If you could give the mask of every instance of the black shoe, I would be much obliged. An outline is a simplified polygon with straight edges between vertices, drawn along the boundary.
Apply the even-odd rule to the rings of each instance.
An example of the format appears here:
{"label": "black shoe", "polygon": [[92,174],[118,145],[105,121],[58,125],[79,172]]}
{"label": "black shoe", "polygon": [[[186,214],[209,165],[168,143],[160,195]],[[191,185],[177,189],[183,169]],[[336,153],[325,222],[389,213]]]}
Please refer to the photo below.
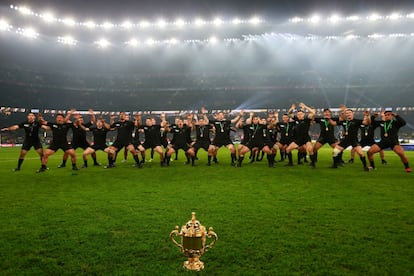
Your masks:
{"label": "black shoe", "polygon": [[385,160],[382,160],[382,165],[387,165],[389,163]]}
{"label": "black shoe", "polygon": [[349,164],[353,164],[354,163],[354,159],[350,159],[348,162]]}
{"label": "black shoe", "polygon": [[297,164],[299,165],[303,165],[303,162],[299,161],[298,162]]}
{"label": "black shoe", "polygon": [[339,168],[338,167],[337,165],[333,165],[331,166],[330,167],[330,168],[335,169]]}
{"label": "black shoe", "polygon": [[211,166],[211,162],[209,162],[205,165],[207,166]]}
{"label": "black shoe", "polygon": [[85,163],[81,168],[83,169],[88,168],[88,167]]}
{"label": "black shoe", "polygon": [[142,163],[139,162],[134,164],[133,163],[132,167],[136,167],[141,168],[143,167]]}
{"label": "black shoe", "polygon": [[79,170],[79,168],[75,165],[76,166],[72,166],[72,170]]}
{"label": "black shoe", "polygon": [[41,173],[46,171],[47,169],[42,167],[35,172],[37,173]]}
{"label": "black shoe", "polygon": [[290,163],[285,164],[285,166],[293,166],[293,163],[289,162]]}
{"label": "black shoe", "polygon": [[20,168],[16,168],[12,170],[15,171],[13,172],[20,171]]}
{"label": "black shoe", "polygon": [[101,164],[99,163],[94,163],[94,166],[101,166]]}
{"label": "black shoe", "polygon": [[114,168],[115,166],[115,164],[109,164],[105,166],[104,165],[104,169]]}
{"label": "black shoe", "polygon": [[58,168],[64,168],[67,166],[65,164],[61,164],[56,167]]}
{"label": "black shoe", "polygon": [[218,164],[219,163],[217,158],[213,158],[213,162],[216,164]]}

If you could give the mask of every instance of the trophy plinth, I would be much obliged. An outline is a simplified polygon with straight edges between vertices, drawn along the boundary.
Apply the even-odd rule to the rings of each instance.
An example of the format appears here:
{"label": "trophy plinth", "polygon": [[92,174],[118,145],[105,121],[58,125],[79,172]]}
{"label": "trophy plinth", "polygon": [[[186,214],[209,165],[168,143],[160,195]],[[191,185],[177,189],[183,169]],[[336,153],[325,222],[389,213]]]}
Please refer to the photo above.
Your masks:
{"label": "trophy plinth", "polygon": [[[183,263],[183,267],[189,270],[199,271],[204,268],[204,263],[200,261],[200,257],[209,249],[213,247],[218,238],[212,227],[209,228],[208,233],[206,230],[195,217],[195,213],[193,211],[192,218],[186,224],[182,226],[180,232],[178,225],[170,234],[170,238],[174,245],[180,248],[181,252],[189,259]],[[206,238],[210,238],[214,239],[209,243],[211,244],[206,245]],[[179,235],[181,238],[180,243],[174,238]]]}

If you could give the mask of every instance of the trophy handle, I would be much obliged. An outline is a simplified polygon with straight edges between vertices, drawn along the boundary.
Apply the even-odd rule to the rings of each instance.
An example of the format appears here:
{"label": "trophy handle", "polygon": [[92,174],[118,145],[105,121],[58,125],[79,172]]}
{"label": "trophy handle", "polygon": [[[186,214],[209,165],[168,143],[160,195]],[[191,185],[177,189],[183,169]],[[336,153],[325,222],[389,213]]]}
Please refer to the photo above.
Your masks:
{"label": "trophy handle", "polygon": [[213,238],[212,242],[209,244],[205,246],[205,250],[207,250],[213,247],[215,244],[218,238],[217,234],[214,232],[212,227],[210,227],[208,231],[207,236],[209,238]]}
{"label": "trophy handle", "polygon": [[181,249],[182,249],[182,245],[176,241],[177,240],[173,237],[175,236],[179,236],[179,228],[177,225],[173,231],[172,230],[170,234],[170,238],[174,245],[175,245]]}

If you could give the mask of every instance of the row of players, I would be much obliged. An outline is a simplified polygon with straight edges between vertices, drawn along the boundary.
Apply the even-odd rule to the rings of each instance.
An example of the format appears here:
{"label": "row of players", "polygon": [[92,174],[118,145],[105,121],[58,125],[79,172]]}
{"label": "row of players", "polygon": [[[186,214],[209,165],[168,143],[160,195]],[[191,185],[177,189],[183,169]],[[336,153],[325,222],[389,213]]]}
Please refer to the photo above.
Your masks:
{"label": "row of players", "polygon": [[[412,172],[402,146],[398,143],[398,130],[407,123],[402,118],[390,110],[386,110],[379,114],[370,115],[366,110],[363,119],[355,119],[353,110],[341,105],[341,113],[339,117],[333,117],[330,109],[325,109],[322,117],[316,117],[314,109],[300,102],[299,109],[293,103],[287,114],[281,115],[283,120],[279,121],[279,114],[269,114],[267,118],[260,118],[251,112],[246,120],[243,111],[232,119],[227,119],[222,112],[215,114],[213,119],[209,119],[203,107],[200,118],[192,114],[187,115],[185,119],[177,118],[174,124],[168,124],[165,114],[161,114],[159,124],[154,117],[146,118],[144,125],[140,114],[135,115],[132,121],[126,113],[121,112],[117,122],[112,115],[108,124],[101,116],[97,121],[94,112],[90,110],[91,122],[85,123],[82,116],[72,109],[65,115],[57,114],[54,122],[47,122],[40,113],[37,121],[34,113],[29,113],[26,121],[0,130],[11,131],[21,128],[25,129],[25,138],[16,170],[20,170],[25,156],[33,146],[41,157],[41,167],[38,172],[46,172],[48,157],[60,149],[64,150],[63,163],[58,167],[65,167],[69,155],[72,162],[72,169],[77,170],[75,149],[80,148],[84,149],[83,158],[85,169],[88,165],[87,159],[91,154],[95,165],[99,165],[96,159],[96,151],[101,150],[108,154],[108,163],[106,168],[113,168],[118,152],[124,148],[131,153],[139,169],[145,161],[146,150],[150,149],[159,154],[161,166],[169,166],[172,155],[180,149],[185,151],[188,163],[195,164],[197,151],[202,148],[208,152],[208,165],[216,161],[217,151],[223,146],[229,149],[231,157],[231,165],[241,168],[245,155],[249,152],[255,153],[259,150],[267,154],[268,166],[274,168],[276,152],[280,150],[282,159],[288,159],[287,166],[293,166],[292,151],[298,150],[300,158],[309,154],[312,168],[316,166],[318,150],[325,144],[329,144],[333,149],[333,168],[337,168],[341,163],[341,156],[344,149],[351,147],[360,157],[364,170],[369,171],[375,168],[374,154],[390,147],[400,158],[407,172]],[[52,141],[44,152],[38,135],[41,127],[52,131]],[[243,130],[243,139],[236,149],[230,137],[233,124],[238,128]],[[309,133],[310,126],[314,123],[320,124],[320,134],[316,143],[312,145]],[[106,143],[107,132],[117,130],[115,142],[108,147]],[[381,140],[377,144],[374,140],[374,130],[378,126],[381,130]],[[342,126],[342,138],[338,141],[335,137],[335,126]],[[94,139],[93,145],[89,144],[86,138],[86,131],[92,131]],[[368,151],[369,166],[362,149],[365,145],[371,147]],[[74,133],[70,144],[67,139],[69,129]],[[172,133],[172,138],[169,144],[166,138],[166,133]],[[195,131],[195,142],[191,138],[191,131]],[[144,136],[144,143],[138,138]],[[357,139],[359,130],[361,139]],[[138,159],[142,155],[142,162]],[[210,133],[214,134],[212,140]]]}

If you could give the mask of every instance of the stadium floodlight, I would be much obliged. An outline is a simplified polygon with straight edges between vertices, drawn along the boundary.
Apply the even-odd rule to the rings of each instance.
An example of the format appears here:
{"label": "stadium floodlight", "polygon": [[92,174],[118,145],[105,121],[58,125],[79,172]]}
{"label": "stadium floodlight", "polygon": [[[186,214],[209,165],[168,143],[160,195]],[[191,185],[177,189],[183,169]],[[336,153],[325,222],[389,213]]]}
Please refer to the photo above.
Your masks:
{"label": "stadium floodlight", "polygon": [[356,21],[360,19],[360,17],[356,15],[354,15],[346,17],[346,20],[349,21]]}
{"label": "stadium floodlight", "polygon": [[385,35],[374,33],[376,34],[368,35],[368,38],[379,39],[379,38],[383,38],[384,36]]}
{"label": "stadium floodlight", "polygon": [[341,19],[339,15],[333,14],[335,15],[330,16],[328,19],[329,22],[333,24],[334,24],[338,23]]}
{"label": "stadium floodlight", "polygon": [[20,33],[25,37],[30,38],[35,38],[39,35],[38,34],[35,30],[34,28],[30,27],[24,29],[20,29]]}
{"label": "stadium floodlight", "polygon": [[195,25],[198,27],[202,26],[206,23],[205,22],[203,19],[199,18],[198,17],[195,21]]}
{"label": "stadium floodlight", "polygon": [[73,46],[77,44],[77,42],[72,36],[68,35],[63,37],[58,37],[58,42],[59,42],[66,45],[71,45]]}
{"label": "stadium floodlight", "polygon": [[66,18],[62,20],[63,23],[68,26],[74,26],[76,25],[76,21],[72,18]]}
{"label": "stadium floodlight", "polygon": [[150,38],[146,40],[146,44],[150,46],[153,46],[156,42],[154,39]]}
{"label": "stadium floodlight", "polygon": [[102,26],[104,29],[108,30],[114,27],[114,26],[115,25],[110,22],[107,21],[103,23]]}
{"label": "stadium floodlight", "polygon": [[126,29],[129,29],[133,27],[133,24],[129,21],[127,20],[123,22],[122,27]]}
{"label": "stadium floodlight", "polygon": [[17,10],[23,14],[26,15],[33,14],[33,13],[28,7],[24,6],[20,7],[17,7]]}
{"label": "stadium floodlight", "polygon": [[0,20],[0,31],[8,31],[11,27],[8,23],[8,22],[4,20]]}
{"label": "stadium floodlight", "polygon": [[261,24],[261,22],[260,18],[259,18],[255,16],[256,17],[252,17],[249,21],[250,24],[254,25],[258,25],[260,22]]}
{"label": "stadium floodlight", "polygon": [[409,13],[411,14],[407,14],[406,17],[412,19],[414,19],[414,13]]}
{"label": "stadium floodlight", "polygon": [[137,39],[133,38],[134,39],[131,39],[125,43],[131,46],[135,47],[139,45],[139,43]]}
{"label": "stadium floodlight", "polygon": [[84,23],[83,24],[83,25],[90,29],[94,29],[96,27],[96,23],[95,25],[94,21],[88,21]]}
{"label": "stadium floodlight", "polygon": [[242,21],[238,18],[236,18],[232,20],[232,24],[234,25],[238,25],[242,23]]}
{"label": "stadium floodlight", "polygon": [[167,22],[165,20],[161,19],[159,21],[158,19],[157,26],[160,28],[164,28],[167,24]]}
{"label": "stadium floodlight", "polygon": [[381,19],[383,18],[379,15],[375,13],[372,14],[366,18],[370,21],[376,21]]}
{"label": "stadium floodlight", "polygon": [[111,43],[107,40],[103,38],[95,42],[100,48],[107,48],[110,44]]}
{"label": "stadium floodlight", "polygon": [[290,19],[289,18],[289,22],[296,23],[302,22],[305,20],[302,18],[298,17],[294,17]]}
{"label": "stadium floodlight", "polygon": [[181,27],[185,25],[185,21],[182,19],[177,19],[174,23],[174,25],[178,26],[176,27]]}
{"label": "stadium floodlight", "polygon": [[148,21],[141,21],[139,24],[139,25],[141,28],[145,28],[151,25],[150,24]]}
{"label": "stadium floodlight", "polygon": [[218,40],[215,36],[211,36],[213,37],[210,37],[208,41],[212,44],[216,44]]}
{"label": "stadium floodlight", "polygon": [[345,38],[349,40],[355,39],[359,38],[359,36],[351,34],[350,34],[345,37]]}
{"label": "stadium floodlight", "polygon": [[56,19],[53,14],[49,12],[46,12],[42,14],[41,13],[40,17],[43,18],[44,21],[49,23],[55,21],[56,21]]}
{"label": "stadium floodlight", "polygon": [[386,17],[391,20],[396,20],[402,18],[402,15],[397,13],[393,13],[390,15]]}
{"label": "stadium floodlight", "polygon": [[213,24],[216,26],[220,26],[223,22],[220,18],[216,18],[215,20],[214,18]]}
{"label": "stadium floodlight", "polygon": [[314,24],[315,24],[319,23],[321,19],[320,16],[316,15],[312,15],[314,16],[310,17],[308,21]]}
{"label": "stadium floodlight", "polygon": [[178,42],[178,40],[174,38],[170,38],[172,39],[165,41],[169,44],[176,45]]}

